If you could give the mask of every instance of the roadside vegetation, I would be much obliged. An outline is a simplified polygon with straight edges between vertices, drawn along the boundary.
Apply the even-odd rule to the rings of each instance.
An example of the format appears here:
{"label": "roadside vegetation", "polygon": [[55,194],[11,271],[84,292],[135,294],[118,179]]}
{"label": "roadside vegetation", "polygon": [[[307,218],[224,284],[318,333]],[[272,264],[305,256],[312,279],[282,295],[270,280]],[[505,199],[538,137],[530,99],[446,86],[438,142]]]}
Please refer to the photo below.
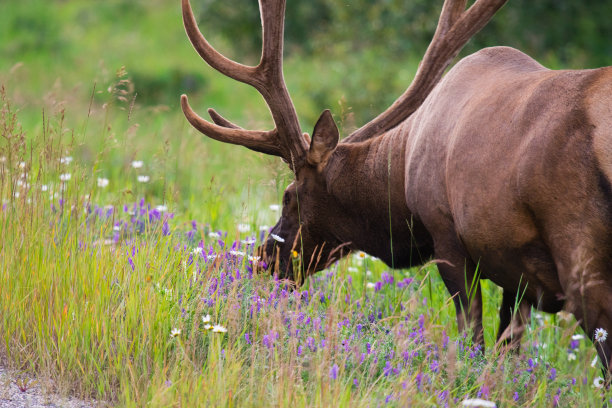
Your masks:
{"label": "roadside vegetation", "polygon": [[[476,398],[503,406],[596,406],[609,399],[594,348],[571,316],[534,313],[519,355],[494,349],[501,291],[484,281],[486,351],[471,345],[471,335],[457,332],[453,305],[433,263],[409,270],[391,270],[368,254],[354,253],[296,289],[266,273],[253,253],[279,215],[280,197],[291,176],[284,163],[244,149],[207,140],[188,126],[177,104],[180,93],[189,93],[193,106],[210,107],[249,129],[272,126],[263,102],[254,91],[224,78],[206,67],[189,45],[182,28],[178,1],[108,1],[92,6],[90,1],[4,1],[0,7],[0,346],[0,363],[16,372],[34,376],[49,390],[96,400],[111,406],[456,406]],[[415,71],[419,52],[398,48],[393,52],[406,52],[385,65],[380,43],[364,50],[340,41],[344,33],[326,26],[326,32],[340,40],[331,54],[322,54],[324,35],[317,35],[303,49],[290,42],[284,73],[305,130],[309,130],[323,108],[332,108],[344,135],[384,107],[406,87]],[[234,57],[243,51],[221,34],[215,40]],[[339,16],[336,1],[324,20],[303,11],[315,23]],[[220,6],[214,2],[194,2],[194,8]],[[557,66],[567,62],[547,56],[548,63]],[[371,18],[385,18],[382,11]]]}

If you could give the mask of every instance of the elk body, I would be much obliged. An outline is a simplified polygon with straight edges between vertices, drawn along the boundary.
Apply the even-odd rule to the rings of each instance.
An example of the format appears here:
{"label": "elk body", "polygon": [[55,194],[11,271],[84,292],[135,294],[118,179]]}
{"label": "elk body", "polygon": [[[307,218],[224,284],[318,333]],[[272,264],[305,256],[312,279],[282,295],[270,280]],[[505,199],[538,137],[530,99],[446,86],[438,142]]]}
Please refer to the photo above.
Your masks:
{"label": "elk body", "polygon": [[[504,289],[499,336],[510,326],[519,331],[531,305],[551,313],[564,308],[573,313],[591,339],[596,328],[612,329],[612,312],[607,304],[612,291],[609,268],[612,256],[612,70],[550,71],[516,49],[501,47],[485,49],[461,60],[440,80],[445,69],[467,41],[506,1],[478,1],[466,11],[466,0],[445,1],[436,33],[411,86],[389,109],[339,143],[338,130],[328,110],[320,116],[311,138],[302,133],[282,75],[282,43],[284,0],[260,0],[263,28],[263,57],[258,67],[247,67],[226,59],[211,47],[199,31],[187,0],[182,2],[186,30],[197,51],[214,69],[257,88],[269,105],[276,127],[271,131],[243,130],[209,109],[214,124],[194,114],[183,95],[182,108],[191,124],[209,137],[282,157],[295,173],[296,179],[285,191],[282,216],[271,232],[285,239],[283,244],[269,237],[264,249],[269,261],[286,278],[301,281],[303,276],[321,269],[354,248],[368,252],[395,267],[410,267],[434,257],[445,285],[455,301],[459,326],[463,329],[465,316],[474,328],[477,341],[482,341],[482,309],[479,278],[488,278]],[[290,260],[293,247],[301,252],[305,271],[294,271]],[[612,355],[610,338],[597,349],[606,368]],[[520,313],[510,314],[516,300],[521,298]],[[475,293],[470,293],[471,282],[476,282]]]}

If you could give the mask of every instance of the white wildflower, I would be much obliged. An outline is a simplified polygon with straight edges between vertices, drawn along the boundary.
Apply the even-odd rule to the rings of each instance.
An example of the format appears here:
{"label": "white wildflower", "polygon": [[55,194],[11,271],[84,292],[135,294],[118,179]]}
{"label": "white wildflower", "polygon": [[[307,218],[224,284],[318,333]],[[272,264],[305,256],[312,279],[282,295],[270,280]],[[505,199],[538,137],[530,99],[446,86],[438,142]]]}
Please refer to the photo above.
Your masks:
{"label": "white wildflower", "polygon": [[261,258],[258,256],[249,256],[248,259],[250,262],[254,263],[258,262]]}
{"label": "white wildflower", "polygon": [[217,257],[217,255],[216,254],[212,254],[210,255],[209,255],[206,257],[207,261],[211,261],[216,259]]}
{"label": "white wildflower", "polygon": [[240,257],[244,257],[246,254],[245,252],[234,250],[230,250],[229,253],[234,256]]}
{"label": "white wildflower", "polygon": [[574,340],[580,340],[584,339],[584,335],[582,334],[577,334],[573,335],[571,339]]}
{"label": "white wildflower", "polygon": [[280,210],[280,206],[277,204],[273,204],[269,206],[269,207],[271,211],[278,212]]}
{"label": "white wildflower", "polygon": [[98,178],[97,181],[97,186],[103,188],[107,187],[109,184],[109,179],[105,178]]}
{"label": "white wildflower", "polygon": [[134,168],[142,168],[143,166],[143,161],[139,160],[135,160],[131,162],[131,166]]}
{"label": "white wildflower", "polygon": [[210,330],[214,327],[210,324],[205,324],[204,327],[205,330]]}
{"label": "white wildflower", "polygon": [[240,223],[242,224],[238,224],[237,227],[239,232],[244,233],[249,232],[251,228],[249,224]]}
{"label": "white wildflower", "polygon": [[285,241],[286,240],[278,235],[271,233],[270,236],[276,241],[280,243],[284,243]]}
{"label": "white wildflower", "polygon": [[192,250],[192,254],[197,255],[201,254],[203,252],[203,248],[199,247],[197,247]]}
{"label": "white wildflower", "polygon": [[22,169],[26,167],[26,163],[22,161],[22,162],[19,163],[19,167]]}
{"label": "white wildflower", "polygon": [[156,210],[160,212],[166,212],[168,209],[169,208],[165,205],[159,205],[155,207]]}
{"label": "white wildflower", "polygon": [[602,388],[605,382],[603,377],[598,376],[600,377],[596,377],[593,382],[593,386],[596,388]]}
{"label": "white wildflower", "polygon": [[374,289],[375,287],[375,283],[371,282],[367,282],[366,284],[366,288],[370,289]]}
{"label": "white wildflower", "polygon": [[467,399],[462,402],[462,406],[467,407],[492,408],[496,408],[496,406],[495,402],[490,401],[478,398],[474,398],[476,399]]}
{"label": "white wildflower", "polygon": [[212,329],[213,332],[218,333],[226,333],[227,331],[228,330],[224,327],[220,325],[214,325]]}
{"label": "white wildflower", "polygon": [[170,336],[172,338],[179,336],[181,333],[181,329],[177,328],[173,328],[171,331]]}
{"label": "white wildflower", "polygon": [[246,239],[241,241],[243,244],[248,245],[252,245],[256,243],[256,240],[253,238],[249,238],[251,239]]}
{"label": "white wildflower", "polygon": [[221,238],[221,234],[219,232],[215,232],[213,231],[208,233],[208,237],[212,238],[217,239]]}
{"label": "white wildflower", "polygon": [[64,174],[60,174],[60,176],[59,176],[61,181],[69,181],[71,178],[71,174],[69,173],[62,173]]}
{"label": "white wildflower", "polygon": [[358,272],[358,268],[354,267],[348,267],[348,272],[352,273],[356,273]]}
{"label": "white wildflower", "polygon": [[265,225],[263,225],[259,227],[259,230],[262,231],[267,231],[269,228],[269,226]]}
{"label": "white wildflower", "polygon": [[121,226],[119,225],[115,225],[113,228],[113,230],[118,232],[121,231]]}
{"label": "white wildflower", "polygon": [[598,364],[598,356],[596,355],[593,359],[591,363],[591,367],[595,368],[594,367]]}
{"label": "white wildflower", "polygon": [[204,316],[202,316],[202,319],[203,323],[210,323],[211,321],[211,316],[208,314]]}
{"label": "white wildflower", "polygon": [[60,163],[63,164],[70,164],[73,160],[74,159],[70,156],[65,156],[60,159]]}
{"label": "white wildflower", "polygon": [[594,337],[595,341],[600,343],[605,341],[607,339],[608,333],[605,329],[601,328],[597,328],[595,331],[595,333]]}
{"label": "white wildflower", "polygon": [[575,361],[577,357],[575,353],[571,352],[569,353],[568,354],[568,361]]}
{"label": "white wildflower", "polygon": [[48,185],[41,185],[41,191],[45,192],[48,191],[49,188]]}
{"label": "white wildflower", "polygon": [[150,177],[147,175],[141,175],[137,176],[137,181],[141,183],[146,183],[150,181]]}

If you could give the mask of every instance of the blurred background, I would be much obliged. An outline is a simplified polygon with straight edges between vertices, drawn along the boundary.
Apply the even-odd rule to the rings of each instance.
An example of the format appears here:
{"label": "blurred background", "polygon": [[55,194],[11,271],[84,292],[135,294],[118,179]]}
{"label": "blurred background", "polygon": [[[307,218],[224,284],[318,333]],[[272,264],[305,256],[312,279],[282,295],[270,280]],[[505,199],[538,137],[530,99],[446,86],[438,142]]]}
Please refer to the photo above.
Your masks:
{"label": "blurred background", "polygon": [[[269,202],[276,202],[290,176],[281,161],[240,148],[211,141],[189,129],[178,107],[179,95],[187,92],[193,107],[204,115],[207,107],[215,107],[220,113],[246,128],[270,128],[272,124],[264,102],[252,88],[228,79],[209,68],[193,50],[183,31],[179,0],[1,0],[0,5],[0,80],[28,137],[33,138],[44,134],[46,124],[59,124],[64,142],[84,168],[93,168],[93,174],[111,179],[111,186],[125,193],[159,197],[160,201],[178,201],[187,206],[204,197],[203,190],[242,195],[242,204],[262,186]],[[382,111],[408,86],[436,25],[443,0],[288,0],[286,22],[285,77],[305,132],[310,132],[322,109],[331,108],[344,136]],[[550,68],[589,68],[612,64],[612,1],[530,0],[510,0],[482,32],[472,39],[461,55],[466,55],[486,46],[507,45],[520,49]],[[243,63],[254,64],[259,59],[261,35],[258,8],[256,0],[191,0],[203,32],[219,51]],[[130,169],[129,162],[143,158],[152,180],[146,187],[130,185],[113,186],[113,178]]]}

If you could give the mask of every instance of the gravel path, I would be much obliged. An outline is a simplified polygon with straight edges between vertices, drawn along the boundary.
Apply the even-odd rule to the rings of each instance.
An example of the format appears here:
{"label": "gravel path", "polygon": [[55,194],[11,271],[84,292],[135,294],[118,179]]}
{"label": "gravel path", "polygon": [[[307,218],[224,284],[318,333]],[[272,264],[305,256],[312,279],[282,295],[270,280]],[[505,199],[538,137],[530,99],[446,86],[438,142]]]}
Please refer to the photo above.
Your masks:
{"label": "gravel path", "polygon": [[93,401],[85,401],[73,398],[67,398],[56,395],[46,394],[43,389],[32,379],[27,380],[27,386],[25,391],[21,391],[18,384],[21,384],[21,377],[14,376],[0,365],[0,408],[93,408],[97,406]]}

